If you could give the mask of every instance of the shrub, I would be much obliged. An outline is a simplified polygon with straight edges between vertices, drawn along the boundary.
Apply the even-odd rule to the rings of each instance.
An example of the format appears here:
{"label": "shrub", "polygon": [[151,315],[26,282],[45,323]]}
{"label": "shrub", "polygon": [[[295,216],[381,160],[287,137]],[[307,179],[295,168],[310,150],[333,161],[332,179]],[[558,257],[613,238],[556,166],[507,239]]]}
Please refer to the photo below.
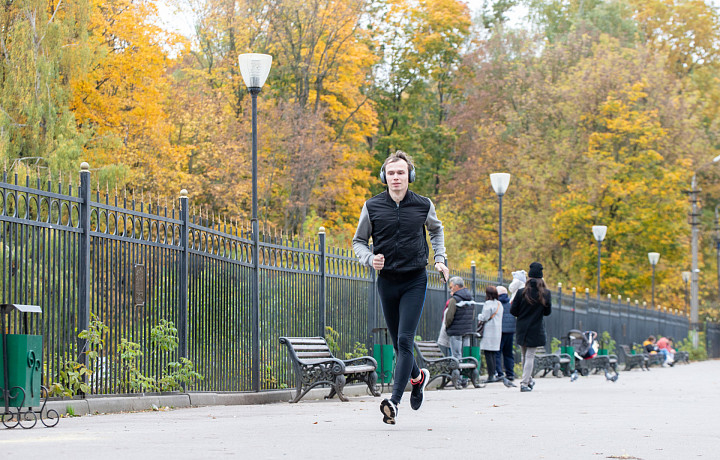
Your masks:
{"label": "shrub", "polygon": [[693,347],[691,334],[690,335],[675,345],[675,348],[680,351],[685,351],[689,353],[689,359],[692,361],[700,361],[708,359],[707,351],[705,345],[705,332],[700,332],[698,339],[698,347]]}

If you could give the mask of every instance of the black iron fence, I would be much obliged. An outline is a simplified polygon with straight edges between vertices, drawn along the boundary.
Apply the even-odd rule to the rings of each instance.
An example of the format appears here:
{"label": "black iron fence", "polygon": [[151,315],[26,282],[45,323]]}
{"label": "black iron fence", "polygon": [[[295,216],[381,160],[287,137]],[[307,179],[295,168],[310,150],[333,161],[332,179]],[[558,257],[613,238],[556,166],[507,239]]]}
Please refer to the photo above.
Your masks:
{"label": "black iron fence", "polygon": [[[8,324],[8,333],[37,333],[43,335],[43,384],[56,382],[67,361],[76,360],[95,369],[89,383],[93,394],[127,393],[130,370],[124,362],[128,341],[138,345],[137,372],[158,379],[169,362],[187,356],[205,378],[190,385],[189,390],[236,391],[266,390],[292,384],[285,351],[280,348],[278,336],[324,336],[327,326],[337,332],[340,358],[359,345],[368,349],[382,337],[370,331],[384,325],[372,269],[358,265],[352,250],[326,247],[323,230],[311,241],[290,240],[263,230],[256,240],[249,229],[190,212],[186,191],[170,206],[152,200],[92,189],[88,165],[82,164],[79,188],[67,183],[25,179],[23,184],[4,173],[0,188],[0,292],[2,303],[40,304],[44,313],[27,321],[13,313]],[[561,338],[572,328],[607,331],[620,343],[639,342],[650,334],[687,336],[688,319],[672,312],[652,311],[627,302],[599,300],[560,291],[554,294],[555,313],[547,319],[548,336]],[[437,337],[448,292],[437,273],[431,271],[418,335],[428,340]],[[97,358],[88,363],[86,340],[77,337],[96,318],[109,328],[102,334],[103,346]],[[494,277],[477,274],[474,267],[453,272],[463,277],[478,301],[483,299],[486,285],[495,283]],[[177,329],[177,349],[158,349],[157,326],[170,320]],[[720,325],[706,325],[709,355],[720,356]]]}

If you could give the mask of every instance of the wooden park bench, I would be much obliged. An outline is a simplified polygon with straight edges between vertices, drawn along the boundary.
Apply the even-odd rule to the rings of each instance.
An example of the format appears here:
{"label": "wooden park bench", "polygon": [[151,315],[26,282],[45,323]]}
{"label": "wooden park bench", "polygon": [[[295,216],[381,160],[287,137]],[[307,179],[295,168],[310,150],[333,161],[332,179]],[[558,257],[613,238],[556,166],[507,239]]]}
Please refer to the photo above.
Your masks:
{"label": "wooden park bench", "polygon": [[629,345],[618,345],[618,355],[620,362],[625,364],[624,370],[627,371],[631,370],[636,367],[638,367],[642,370],[647,370],[647,358],[642,354],[632,354]]}
{"label": "wooden park bench", "polygon": [[572,358],[567,353],[554,353],[548,354],[545,346],[537,347],[534,362],[532,376],[533,377],[542,370],[544,372],[540,377],[544,377],[551,372],[554,377],[561,377],[562,374],[569,375],[570,363]]}
{"label": "wooden park bench", "polygon": [[346,360],[341,360],[333,356],[324,337],[279,337],[280,343],[287,346],[293,367],[297,393],[291,403],[296,403],[310,390],[319,385],[328,385],[332,388],[326,399],[331,399],[336,393],[341,401],[349,401],[343,393],[343,389],[346,384],[357,381],[366,383],[371,393],[375,396],[381,396],[377,386],[377,364],[373,357],[368,356]]}
{"label": "wooden park bench", "polygon": [[421,367],[427,368],[430,373],[430,378],[429,383],[438,378],[443,378],[438,389],[443,389],[451,380],[455,389],[462,389],[461,376],[468,378],[473,384],[476,389],[481,387],[480,381],[479,364],[477,360],[473,357],[464,357],[460,359],[444,355],[436,342],[432,341],[416,341],[414,344]]}

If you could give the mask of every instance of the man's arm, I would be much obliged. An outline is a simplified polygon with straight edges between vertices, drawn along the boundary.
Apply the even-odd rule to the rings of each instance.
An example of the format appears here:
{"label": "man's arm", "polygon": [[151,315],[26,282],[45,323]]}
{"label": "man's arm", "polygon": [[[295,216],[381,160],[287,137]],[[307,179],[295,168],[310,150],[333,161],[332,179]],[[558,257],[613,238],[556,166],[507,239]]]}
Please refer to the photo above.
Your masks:
{"label": "man's arm", "polygon": [[449,300],[445,315],[445,325],[448,329],[452,324],[454,320],[454,316],[456,312],[456,301],[454,297]]}
{"label": "man's arm", "polygon": [[364,203],[360,216],[357,228],[352,241],[354,251],[361,264],[367,266],[372,267],[373,254],[369,246],[369,241],[372,231],[372,226],[366,206]]}
{"label": "man's arm", "polygon": [[430,240],[434,253],[434,262],[440,262],[446,265],[447,258],[446,251],[444,244],[444,233],[442,223],[437,217],[435,207],[430,199],[430,208],[426,218],[425,225],[430,236]]}

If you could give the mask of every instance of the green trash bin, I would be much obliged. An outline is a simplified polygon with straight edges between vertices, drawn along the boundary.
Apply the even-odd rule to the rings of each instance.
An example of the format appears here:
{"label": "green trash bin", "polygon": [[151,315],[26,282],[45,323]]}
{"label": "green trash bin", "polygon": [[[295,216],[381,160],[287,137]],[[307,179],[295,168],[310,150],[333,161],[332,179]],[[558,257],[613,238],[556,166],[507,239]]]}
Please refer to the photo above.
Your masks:
{"label": "green trash bin", "polygon": [[563,353],[570,355],[569,369],[572,373],[575,369],[575,364],[574,347],[570,346],[561,346],[560,350],[562,354]]}
{"label": "green trash bin", "polygon": [[480,347],[478,346],[465,346],[467,347],[463,347],[462,353],[463,357],[473,357],[478,360],[478,363],[482,363],[480,355],[481,357]]}
{"label": "green trash bin", "polygon": [[[22,313],[41,313],[40,307],[31,305],[1,304],[0,309],[0,371],[1,405],[9,407],[32,407],[40,405],[41,390],[42,352],[42,336],[29,334],[6,334],[5,318],[11,311],[16,310]],[[24,328],[27,333],[27,321]],[[23,390],[18,392],[17,387]]]}
{"label": "green trash bin", "polygon": [[[5,358],[7,355],[7,365],[8,375],[7,384],[13,397],[9,399],[9,407],[34,407],[40,405],[42,356],[42,336],[38,335],[16,334],[8,334],[6,336],[7,348],[6,355],[2,341],[0,341],[0,358],[3,362],[0,368],[0,385],[5,385]],[[24,392],[24,403],[23,400],[23,392],[11,390],[15,387],[21,387]]]}
{"label": "green trash bin", "polygon": [[608,354],[608,350],[606,349],[602,349],[602,348],[598,350],[598,355],[601,356],[607,356]]}
{"label": "green trash bin", "polygon": [[385,384],[389,383],[392,379],[394,371],[394,360],[395,358],[393,346],[385,344],[375,344],[373,347],[373,356],[377,363],[377,367],[376,371],[378,375],[378,383]]}

